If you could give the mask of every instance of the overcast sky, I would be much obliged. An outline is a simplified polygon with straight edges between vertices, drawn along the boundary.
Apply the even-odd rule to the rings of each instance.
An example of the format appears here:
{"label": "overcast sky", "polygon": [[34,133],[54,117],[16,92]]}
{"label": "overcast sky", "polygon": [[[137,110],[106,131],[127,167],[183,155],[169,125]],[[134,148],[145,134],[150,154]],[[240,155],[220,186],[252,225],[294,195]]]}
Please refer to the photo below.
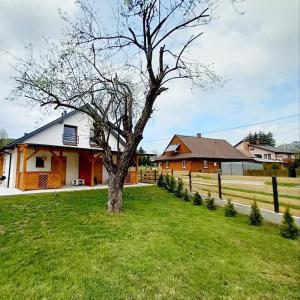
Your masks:
{"label": "overcast sky", "polygon": [[[246,0],[238,8],[246,13],[242,15],[235,12],[227,0],[222,2],[216,13],[219,17],[204,29],[205,33],[190,51],[191,57],[199,57],[204,63],[213,63],[217,73],[228,79],[224,87],[204,92],[196,89],[191,90],[185,82],[178,82],[159,98],[155,112],[146,129],[142,146],[149,151],[162,151],[168,141],[175,133],[193,135],[199,132],[207,137],[222,138],[234,144],[251,131],[262,130],[274,132],[277,144],[299,140],[299,116],[234,130],[220,131],[224,129],[275,119],[300,113],[299,94],[299,35],[299,17],[300,9],[298,0]],[[24,47],[31,42],[37,51],[43,48],[42,35],[56,41],[59,37],[64,24],[58,15],[58,8],[64,9],[71,16],[76,14],[76,8],[73,0],[0,0],[0,48],[20,56],[24,55]],[[13,74],[7,56],[0,53],[0,128],[6,129],[10,137],[16,138],[40,126],[57,116],[58,112],[42,114],[38,108],[27,107],[24,101],[10,102],[4,100],[15,84],[10,78]]]}

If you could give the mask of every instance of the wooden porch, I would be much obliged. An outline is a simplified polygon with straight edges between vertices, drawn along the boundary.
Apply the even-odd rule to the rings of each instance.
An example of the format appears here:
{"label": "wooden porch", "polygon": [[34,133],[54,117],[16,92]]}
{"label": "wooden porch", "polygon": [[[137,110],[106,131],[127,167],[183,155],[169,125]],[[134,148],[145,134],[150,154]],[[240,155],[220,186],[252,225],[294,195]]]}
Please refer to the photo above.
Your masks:
{"label": "wooden porch", "polygon": [[[23,144],[18,146],[17,151],[16,180],[15,187],[23,191],[46,189],[59,189],[66,185],[70,185],[70,182],[66,182],[67,174],[67,168],[71,168],[68,165],[66,153],[75,153],[78,157],[78,161],[76,166],[78,169],[73,172],[77,174],[76,178],[84,179],[86,186],[92,187],[98,184],[103,184],[103,167],[102,153],[98,151],[56,147],[49,147]],[[30,170],[28,162],[32,159],[37,157],[40,152],[49,153],[49,156],[44,155],[44,160],[51,159],[47,163],[49,169],[43,170]],[[137,184],[137,179],[136,170],[130,170],[126,178],[125,183],[130,184]]]}

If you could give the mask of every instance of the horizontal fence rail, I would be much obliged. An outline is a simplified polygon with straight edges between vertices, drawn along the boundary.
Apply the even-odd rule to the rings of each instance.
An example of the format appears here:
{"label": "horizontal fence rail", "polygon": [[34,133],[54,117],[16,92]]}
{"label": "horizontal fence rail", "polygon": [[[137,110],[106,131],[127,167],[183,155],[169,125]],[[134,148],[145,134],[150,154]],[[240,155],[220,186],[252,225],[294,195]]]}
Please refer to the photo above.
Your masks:
{"label": "horizontal fence rail", "polygon": [[291,213],[295,216],[300,216],[300,178],[277,177],[249,176],[223,175],[212,173],[193,172],[169,170],[148,169],[139,171],[139,182],[155,183],[160,174],[165,175],[167,174],[172,175],[177,179],[182,178],[184,188],[192,192],[198,192],[202,194],[210,194],[214,197],[222,199],[230,199],[235,202],[243,204],[251,205],[255,199],[260,207],[277,212],[284,212],[286,206],[289,206]]}

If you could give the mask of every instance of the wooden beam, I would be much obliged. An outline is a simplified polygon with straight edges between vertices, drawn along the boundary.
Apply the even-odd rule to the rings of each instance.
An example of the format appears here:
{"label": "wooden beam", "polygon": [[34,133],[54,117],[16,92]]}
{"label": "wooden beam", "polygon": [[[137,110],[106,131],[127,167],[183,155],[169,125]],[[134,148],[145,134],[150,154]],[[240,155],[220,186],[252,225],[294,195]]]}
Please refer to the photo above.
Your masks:
{"label": "wooden beam", "polygon": [[22,186],[21,188],[24,192],[26,189],[26,179],[27,171],[26,173],[27,161],[28,151],[28,147],[29,146],[25,145],[23,147],[23,160],[22,173],[23,171],[22,175],[23,179],[22,182]]}
{"label": "wooden beam", "polygon": [[94,184],[94,169],[95,161],[96,161],[94,157],[94,154],[92,154],[91,161],[91,185],[93,188]]}
{"label": "wooden beam", "polygon": [[95,156],[94,157],[94,162],[96,162],[99,158],[103,158],[103,156],[101,152],[100,154],[99,154]]}
{"label": "wooden beam", "polygon": [[[53,150],[49,150],[49,151],[53,156],[58,157],[63,155],[57,155]],[[62,152],[61,150],[60,152]]]}
{"label": "wooden beam", "polygon": [[36,149],[33,153],[26,158],[28,160],[31,158],[40,151],[42,150],[40,149]]}
{"label": "wooden beam", "polygon": [[139,167],[138,160],[138,156],[136,154],[136,171],[138,171],[138,165]]}

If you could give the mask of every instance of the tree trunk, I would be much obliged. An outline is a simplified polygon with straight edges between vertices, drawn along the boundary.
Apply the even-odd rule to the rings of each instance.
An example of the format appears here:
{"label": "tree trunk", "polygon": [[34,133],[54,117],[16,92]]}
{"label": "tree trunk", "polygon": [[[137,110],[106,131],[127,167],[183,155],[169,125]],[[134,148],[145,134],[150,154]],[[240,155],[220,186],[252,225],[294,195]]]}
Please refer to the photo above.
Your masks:
{"label": "tree trunk", "polygon": [[109,174],[109,181],[108,198],[108,202],[107,209],[108,207],[108,212],[113,213],[117,213],[121,212],[122,208],[122,197],[123,183],[121,179],[121,176],[117,174],[118,175],[111,173],[113,174]]}

